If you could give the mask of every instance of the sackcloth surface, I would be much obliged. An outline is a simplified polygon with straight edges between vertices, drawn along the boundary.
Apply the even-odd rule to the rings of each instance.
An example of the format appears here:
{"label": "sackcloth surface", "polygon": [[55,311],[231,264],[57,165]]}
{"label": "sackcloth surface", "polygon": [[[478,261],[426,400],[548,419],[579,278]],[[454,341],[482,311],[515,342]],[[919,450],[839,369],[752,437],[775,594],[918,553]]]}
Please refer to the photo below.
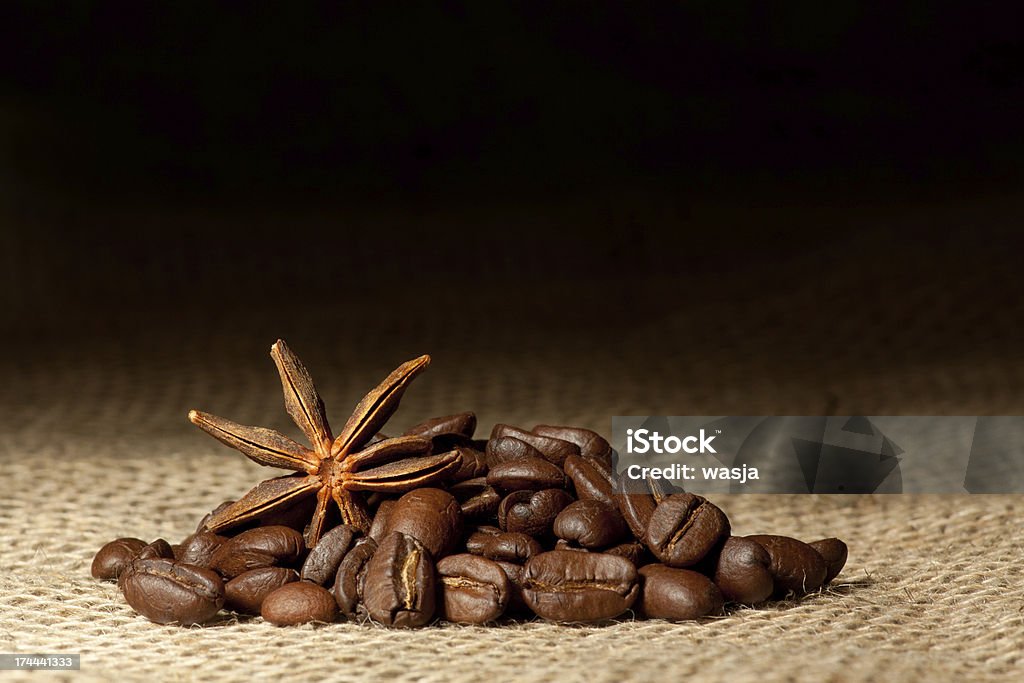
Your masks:
{"label": "sackcloth surface", "polygon": [[[492,315],[470,292],[441,294],[427,306],[395,301],[407,314],[400,327],[373,311],[344,306],[283,311],[196,323],[186,315],[136,312],[128,323],[72,318],[49,336],[13,340],[2,361],[0,439],[3,502],[0,506],[0,653],[82,653],[81,672],[0,674],[5,679],[256,681],[260,680],[581,681],[907,681],[1024,680],[1024,550],[1020,497],[1009,495],[717,496],[738,534],[779,532],[808,540],[835,535],[850,543],[849,563],[832,588],[798,601],[732,611],[725,617],[692,623],[622,620],[607,626],[558,626],[539,621],[490,627],[435,626],[409,631],[348,623],[280,629],[253,619],[225,618],[203,628],[160,627],[133,613],[113,585],[90,578],[91,557],[104,542],[123,535],[180,541],[207,511],[279,471],[259,467],[190,426],[185,417],[190,407],[297,435],[283,410],[278,379],[266,351],[282,335],[310,367],[336,426],[364,392],[400,362],[425,351],[434,354],[433,365],[411,388],[388,430],[396,432],[429,416],[473,409],[484,435],[495,422],[576,424],[608,432],[614,414],[820,414],[829,403],[842,414],[1021,414],[1024,410],[1024,364],[1012,334],[1023,318],[1020,300],[1007,300],[999,315],[982,321],[947,315],[979,294],[969,289],[935,307],[911,265],[878,274],[904,293],[901,305],[862,306],[865,289],[834,287],[828,305],[838,313],[827,328],[805,329],[794,309],[814,305],[812,293],[786,287],[719,316],[714,299],[681,312],[644,310],[642,300],[615,303],[641,312],[637,323],[611,331],[582,319],[563,324],[571,309],[553,310],[549,331],[535,319],[529,334],[520,334],[515,314]],[[459,311],[477,311],[469,325],[434,323]],[[560,296],[586,299],[586,283],[564,283]],[[889,331],[858,347],[857,332],[869,325]],[[942,341],[951,337],[983,353],[948,352]]]}

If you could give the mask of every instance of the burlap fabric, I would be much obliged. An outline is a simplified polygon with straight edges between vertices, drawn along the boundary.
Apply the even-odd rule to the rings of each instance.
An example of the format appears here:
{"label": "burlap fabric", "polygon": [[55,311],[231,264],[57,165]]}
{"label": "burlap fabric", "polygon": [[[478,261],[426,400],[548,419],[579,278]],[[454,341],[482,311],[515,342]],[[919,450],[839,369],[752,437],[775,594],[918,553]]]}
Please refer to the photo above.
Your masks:
{"label": "burlap fabric", "polygon": [[[0,507],[0,652],[82,653],[82,672],[54,675],[79,680],[319,680],[535,681],[712,680],[735,681],[1021,680],[1024,675],[1024,569],[1019,496],[726,496],[715,499],[731,516],[737,533],[776,532],[808,539],[836,535],[852,548],[846,569],[832,589],[797,602],[734,610],[721,619],[682,624],[625,619],[612,625],[568,627],[538,622],[478,628],[441,625],[410,632],[349,623],[281,629],[256,620],[227,618],[202,628],[159,627],[134,614],[113,585],[89,577],[90,558],[103,543],[120,535],[181,540],[209,509],[274,473],[221,446],[188,424],[184,414],[193,407],[295,433],[283,410],[268,345],[281,333],[310,366],[336,424],[364,391],[398,362],[425,350],[435,354],[435,364],[411,389],[391,428],[396,431],[429,415],[475,408],[484,433],[496,421],[574,423],[607,431],[612,414],[816,414],[828,404],[868,414],[1024,411],[1024,375],[1017,350],[999,342],[967,363],[935,352],[951,321],[940,316],[906,324],[888,347],[889,364],[879,370],[879,354],[835,358],[836,343],[802,330],[784,312],[803,296],[797,292],[720,319],[712,334],[691,334],[694,310],[614,335],[565,324],[546,335],[519,336],[514,315],[487,316],[488,324],[464,328],[429,324],[435,311],[412,308],[400,332],[376,321],[372,311],[333,310],[249,317],[190,330],[184,315],[136,314],[123,327],[106,320],[101,343],[69,343],[92,324],[86,317],[67,323],[68,337],[18,340],[2,362],[0,433],[3,503]],[[770,364],[749,339],[761,326],[781,340]],[[1019,323],[1019,301],[991,326]],[[336,321],[327,337],[312,326],[324,318]],[[903,319],[918,320],[911,297]],[[891,309],[886,314],[897,327],[902,313]],[[712,301],[704,318],[716,320]]]}

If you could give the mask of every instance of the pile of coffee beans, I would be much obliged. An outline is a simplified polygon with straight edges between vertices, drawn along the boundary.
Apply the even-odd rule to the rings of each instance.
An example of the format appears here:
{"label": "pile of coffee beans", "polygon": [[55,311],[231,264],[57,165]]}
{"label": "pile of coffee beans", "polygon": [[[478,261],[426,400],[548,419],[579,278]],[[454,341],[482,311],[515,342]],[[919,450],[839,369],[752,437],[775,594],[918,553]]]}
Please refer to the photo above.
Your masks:
{"label": "pile of coffee beans", "polygon": [[603,437],[587,429],[541,425],[528,431],[504,424],[496,425],[488,440],[474,439],[475,415],[464,413],[427,420],[406,433],[431,438],[435,452],[457,450],[462,464],[445,485],[415,489],[398,496],[370,495],[367,501],[375,515],[367,535],[342,523],[331,528],[311,550],[305,547],[302,530],[309,519],[310,501],[299,502],[292,509],[216,534],[206,529],[207,514],[194,532],[177,545],[122,537],[107,544],[94,556],[92,576],[117,581],[129,605],[153,622],[186,625],[206,623],[224,610],[253,615],[280,626],[345,618],[397,627],[418,627],[440,620],[471,625],[538,616],[556,622],[597,622],[619,618],[694,619],[722,614],[726,603],[752,605],[818,591],[836,577],[846,562],[847,546],[835,537],[808,543],[776,535],[734,536],[726,513],[701,496],[668,490],[654,480],[622,489],[616,485],[613,449]]}

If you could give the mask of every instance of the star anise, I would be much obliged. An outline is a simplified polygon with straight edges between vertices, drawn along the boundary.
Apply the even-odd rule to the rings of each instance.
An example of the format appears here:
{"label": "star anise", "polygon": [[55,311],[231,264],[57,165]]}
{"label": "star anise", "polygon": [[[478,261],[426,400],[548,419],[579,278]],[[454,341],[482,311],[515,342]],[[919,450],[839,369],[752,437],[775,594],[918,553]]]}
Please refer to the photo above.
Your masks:
{"label": "star anise", "polygon": [[369,531],[371,520],[361,491],[399,493],[438,482],[460,466],[458,450],[432,455],[430,439],[417,436],[402,436],[371,441],[397,408],[404,392],[413,379],[430,364],[430,356],[424,355],[401,365],[360,401],[337,438],[333,437],[326,418],[325,407],[306,368],[281,339],[271,347],[271,355],[281,376],[286,410],[311,443],[312,450],[271,429],[241,425],[194,409],[189,414],[190,421],[222,442],[236,449],[259,464],[293,470],[299,473],[263,481],[233,504],[212,516],[205,524],[210,531],[222,530],[289,506],[315,493],[317,503],[305,535],[307,546],[313,548],[323,534],[331,500],[338,506],[342,522]]}

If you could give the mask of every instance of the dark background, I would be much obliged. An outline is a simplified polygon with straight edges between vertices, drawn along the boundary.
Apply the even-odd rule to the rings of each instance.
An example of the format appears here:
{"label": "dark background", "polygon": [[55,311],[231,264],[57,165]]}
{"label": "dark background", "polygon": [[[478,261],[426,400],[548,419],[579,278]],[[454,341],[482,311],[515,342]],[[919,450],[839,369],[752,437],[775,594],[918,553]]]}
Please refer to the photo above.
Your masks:
{"label": "dark background", "polygon": [[[862,2],[765,4],[754,2],[259,3],[54,2],[4,3],[0,11],[0,300],[9,374],[74,368],[83,363],[181,364],[186,350],[230,363],[261,355],[278,335],[320,363],[368,364],[375,372],[424,349],[455,364],[468,357],[526,377],[562,380],[614,367],[638,387],[628,405],[600,403],[610,411],[662,407],[664,412],[718,408],[817,411],[873,372],[905,372],[916,377],[980,367],[997,379],[1023,361],[1019,234],[1024,214],[1024,47],[1013,3]],[[954,381],[850,407],[927,412],[938,392],[942,410],[1012,412],[977,381],[969,395]],[[769,399],[782,384],[804,397],[773,409]]]}

